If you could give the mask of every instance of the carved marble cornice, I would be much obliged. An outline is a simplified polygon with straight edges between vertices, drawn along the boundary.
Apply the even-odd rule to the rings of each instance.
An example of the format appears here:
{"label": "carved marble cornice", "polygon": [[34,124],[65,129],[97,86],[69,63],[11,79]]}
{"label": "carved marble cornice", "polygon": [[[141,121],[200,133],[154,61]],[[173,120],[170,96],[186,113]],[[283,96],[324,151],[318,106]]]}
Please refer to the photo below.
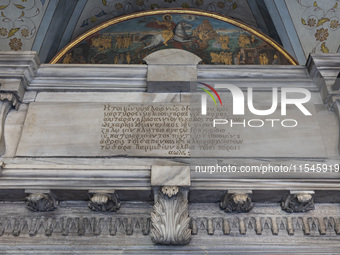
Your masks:
{"label": "carved marble cornice", "polygon": [[[64,65],[40,64],[37,55],[33,52],[0,52],[0,79],[23,80],[23,87],[28,90],[41,91],[107,91],[146,91],[147,87],[147,65],[84,65],[70,64]],[[197,78],[201,81],[208,81],[215,84],[224,83],[226,79],[236,85],[243,87],[247,87],[250,83],[259,88],[271,90],[274,85],[279,87],[286,86],[303,87],[315,91],[319,88],[311,82],[311,78],[306,71],[306,67],[302,66],[249,66],[197,65]],[[331,54],[332,63],[335,61],[338,54]],[[326,60],[317,64],[327,62]]]}
{"label": "carved marble cornice", "polygon": [[325,104],[332,100],[332,97],[339,95],[339,91],[333,91],[333,85],[335,80],[337,76],[340,71],[340,54],[311,54],[308,59],[306,64],[307,70],[314,83],[318,86],[322,98]]}
{"label": "carved marble cornice", "polygon": [[33,80],[40,65],[40,61],[36,52],[30,51],[22,51],[18,52],[8,51],[2,51],[0,54],[0,79],[18,79],[23,80],[23,85],[26,87]]}
{"label": "carved marble cornice", "polygon": [[[112,236],[121,235],[131,236],[132,237],[150,235],[150,218],[146,217],[137,217],[122,216],[116,217],[104,216],[61,216],[16,217],[0,217],[0,243],[3,236],[16,236],[33,237],[39,234],[39,236],[67,236],[70,234],[78,236],[91,236],[108,235]],[[278,235],[282,236],[293,235],[311,235],[315,237],[322,236],[331,236],[340,235],[340,220],[338,215],[323,217],[297,216],[289,216],[279,217],[275,215],[261,217],[249,215],[250,216],[214,217],[197,217],[191,219],[189,236],[202,235],[209,235],[224,236],[234,235],[238,236],[243,235],[261,235],[265,233],[264,238],[269,235]]]}
{"label": "carved marble cornice", "polygon": [[312,53],[314,54],[310,54],[307,60],[306,65],[311,77],[314,77],[318,75],[317,73],[320,72],[322,76],[326,79],[332,79],[337,76],[337,75],[340,70],[340,54],[338,53],[333,54],[331,53],[327,54],[323,53]]}
{"label": "carved marble cornice", "polygon": [[[151,222],[150,213],[153,209],[150,203],[125,202],[121,209],[116,214],[109,214],[105,212],[93,212],[87,208],[87,202],[72,202],[61,202],[57,211],[36,213],[26,209],[23,203],[10,203],[0,202],[0,253],[4,250],[13,249],[19,242],[21,246],[30,247],[37,245],[43,245],[42,249],[49,249],[53,246],[63,250],[66,245],[70,248],[82,246],[83,251],[91,252],[103,244],[107,250],[131,249],[136,253],[147,250],[148,254],[159,253],[159,249],[166,249],[168,253],[175,253],[179,250],[195,254],[209,247],[209,251],[224,254],[226,247],[231,247],[241,254],[246,252],[240,252],[241,244],[243,249],[253,251],[256,245],[261,248],[265,247],[288,247],[293,244],[296,250],[301,247],[296,248],[296,243],[303,246],[304,251],[315,251],[318,246],[323,246],[324,251],[329,251],[340,244],[340,210],[337,204],[317,204],[315,210],[304,213],[294,213],[288,214],[280,209],[279,204],[257,204],[250,213],[234,214],[226,214],[219,209],[218,203],[190,203],[189,208],[191,215],[189,229],[190,245],[180,246],[175,245],[163,247],[151,245]],[[35,242],[39,237],[39,243]]]}
{"label": "carved marble cornice", "polygon": [[[48,189],[52,186],[57,190],[77,191],[101,188],[104,189],[115,189],[118,194],[128,189],[129,191],[139,193],[146,192],[145,199],[149,199],[150,188],[150,176],[152,165],[159,164],[160,159],[154,159],[108,158],[104,160],[99,158],[85,159],[49,158],[46,160],[38,162],[34,159],[24,158],[15,158],[11,159],[5,158],[0,185],[2,189],[30,189],[33,181],[36,189]],[[309,178],[301,182],[300,179],[305,177],[305,173],[298,174],[294,175],[295,178],[287,179],[285,175],[275,175],[276,178],[266,178],[261,176],[251,183],[247,180],[251,176],[236,176],[232,179],[225,175],[221,176],[196,174],[193,170],[191,173],[191,184],[190,188],[191,192],[200,192],[204,195],[206,190],[215,192],[209,195],[215,201],[219,201],[224,193],[226,187],[233,190],[248,188],[252,190],[270,190],[273,192],[283,190],[340,190],[340,181],[337,179],[338,173],[334,173],[326,172],[321,175],[318,173],[309,173]],[[292,164],[302,165],[310,162],[310,160],[285,159],[268,159],[268,162],[285,165]],[[253,164],[261,164],[262,160],[254,159],[247,162],[243,159],[230,159],[230,162],[239,168],[240,165]],[[322,159],[314,159],[314,163],[325,163],[331,165],[339,164],[339,160],[326,160]],[[203,202],[211,201],[208,196],[203,196],[200,201]],[[17,200],[23,200],[24,198],[19,192],[15,198]],[[165,164],[171,163],[170,159],[160,161]],[[278,193],[277,198],[280,200],[284,197]],[[133,200],[133,195],[128,197]],[[87,197],[87,190],[84,195]],[[103,181],[102,176],[106,176]],[[335,201],[340,202],[340,198]]]}

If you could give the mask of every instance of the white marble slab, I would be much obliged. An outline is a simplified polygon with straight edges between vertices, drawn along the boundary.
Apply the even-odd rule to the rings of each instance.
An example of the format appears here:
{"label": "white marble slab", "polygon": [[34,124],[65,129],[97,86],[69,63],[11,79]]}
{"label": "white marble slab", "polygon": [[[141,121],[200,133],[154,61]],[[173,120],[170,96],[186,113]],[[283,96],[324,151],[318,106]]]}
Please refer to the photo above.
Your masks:
{"label": "white marble slab", "polygon": [[189,114],[188,104],[158,103],[139,104],[127,103],[41,103],[37,102],[30,104],[21,139],[16,156],[34,156],[38,157],[59,156],[70,157],[121,156],[170,157],[189,157],[189,151]]}
{"label": "white marble slab", "polygon": [[167,166],[153,165],[151,168],[151,185],[154,186],[190,186],[190,166]]}
{"label": "white marble slab", "polygon": [[[219,134],[224,135],[225,139],[208,136],[216,131],[207,126],[199,132],[192,133],[193,137],[198,136],[204,144],[191,143],[192,148],[189,154],[190,132],[189,128],[190,122],[190,105],[186,103],[113,103],[37,102],[30,104],[16,156],[33,157],[106,157],[110,156],[165,157],[187,157],[191,156],[208,157],[283,157],[324,158],[328,155],[336,155],[328,151],[332,148],[328,148],[326,154],[324,136],[320,129],[318,117],[313,104],[309,104],[307,108],[313,116],[305,116],[295,107],[289,107],[286,117],[280,116],[280,109],[270,116],[254,116],[247,112],[244,118],[247,122],[251,119],[279,119],[272,128],[270,122],[266,121],[264,126],[260,128],[238,125],[232,128],[227,125],[219,125]],[[257,109],[268,109],[269,95],[262,92]],[[280,124],[283,119],[294,119],[298,122],[298,126],[293,128],[284,127]],[[230,119],[230,112],[221,112],[220,119]],[[213,140],[216,149],[207,148]],[[200,113],[191,111],[192,116],[200,117]],[[258,125],[260,121],[254,121],[251,125]],[[199,150],[197,146],[193,149],[193,145],[202,145]],[[222,101],[228,105],[228,100]],[[218,148],[218,145],[227,146]],[[242,116],[237,121],[242,121]],[[212,126],[212,122],[206,122]],[[289,122],[285,124],[293,124]],[[336,130],[332,129],[336,134]]]}

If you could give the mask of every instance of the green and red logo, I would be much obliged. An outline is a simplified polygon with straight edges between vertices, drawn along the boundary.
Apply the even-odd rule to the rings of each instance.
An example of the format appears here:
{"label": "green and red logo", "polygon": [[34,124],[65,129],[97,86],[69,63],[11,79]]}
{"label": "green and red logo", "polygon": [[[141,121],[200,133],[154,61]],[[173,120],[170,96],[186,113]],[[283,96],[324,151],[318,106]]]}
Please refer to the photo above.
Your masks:
{"label": "green and red logo", "polygon": [[[207,93],[201,93],[201,103],[202,115],[206,115],[207,111],[207,94],[212,98],[216,106],[217,106],[217,103],[213,95],[210,91],[206,89],[201,87],[196,87],[199,89]],[[215,89],[211,86],[205,83],[200,82],[200,84],[211,90],[217,97],[222,107],[222,101],[219,95]]]}

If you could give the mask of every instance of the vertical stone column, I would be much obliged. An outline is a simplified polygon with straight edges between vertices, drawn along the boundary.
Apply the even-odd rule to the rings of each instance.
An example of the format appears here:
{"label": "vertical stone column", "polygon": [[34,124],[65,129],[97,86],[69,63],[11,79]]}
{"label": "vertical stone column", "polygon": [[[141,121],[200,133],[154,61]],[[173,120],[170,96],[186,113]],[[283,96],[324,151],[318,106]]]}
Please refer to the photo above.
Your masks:
{"label": "vertical stone column", "polygon": [[154,197],[154,204],[153,211],[151,214],[151,222],[152,226],[151,231],[151,238],[154,243],[159,244],[172,244],[183,245],[189,243],[191,238],[191,231],[189,227],[190,219],[188,212],[188,193],[190,185],[190,166],[152,166],[151,171],[151,186],[153,187]]}

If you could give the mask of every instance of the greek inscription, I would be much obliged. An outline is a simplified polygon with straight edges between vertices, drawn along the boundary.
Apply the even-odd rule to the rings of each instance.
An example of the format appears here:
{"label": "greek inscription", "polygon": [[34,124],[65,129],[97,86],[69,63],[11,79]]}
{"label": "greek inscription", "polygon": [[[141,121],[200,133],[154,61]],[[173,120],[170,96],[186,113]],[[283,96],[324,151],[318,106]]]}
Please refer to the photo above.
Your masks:
{"label": "greek inscription", "polygon": [[[241,150],[244,141],[239,131],[231,130],[224,126],[223,125],[213,126],[214,119],[222,118],[226,118],[229,112],[227,107],[222,107],[219,108],[215,107],[207,107],[208,115],[202,116],[200,107],[191,107],[191,120],[190,124],[191,128],[191,143],[190,147],[191,151],[191,156],[214,155],[215,151],[220,155],[227,155],[228,152],[237,151]],[[232,117],[231,119],[236,122],[236,121],[240,121],[240,118],[236,117]]]}
{"label": "greek inscription", "polygon": [[189,127],[190,113],[189,105],[172,105],[168,104],[156,105],[144,105],[132,104],[120,106],[108,103],[103,106],[103,119],[101,129],[100,149],[104,151],[111,151],[115,154],[134,154],[151,156],[155,155],[173,157],[189,157],[189,149],[190,131]]}

